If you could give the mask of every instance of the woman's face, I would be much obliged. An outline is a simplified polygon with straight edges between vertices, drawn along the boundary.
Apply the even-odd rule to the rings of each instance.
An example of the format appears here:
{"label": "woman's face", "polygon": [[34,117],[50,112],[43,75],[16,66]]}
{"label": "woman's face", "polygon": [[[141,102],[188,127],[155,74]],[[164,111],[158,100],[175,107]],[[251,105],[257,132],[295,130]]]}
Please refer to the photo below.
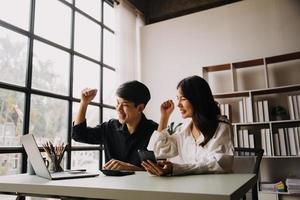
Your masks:
{"label": "woman's face", "polygon": [[182,95],[181,88],[178,88],[177,93],[177,105],[181,113],[183,119],[192,117],[193,113],[193,109],[192,105],[189,101],[188,99],[187,99]]}

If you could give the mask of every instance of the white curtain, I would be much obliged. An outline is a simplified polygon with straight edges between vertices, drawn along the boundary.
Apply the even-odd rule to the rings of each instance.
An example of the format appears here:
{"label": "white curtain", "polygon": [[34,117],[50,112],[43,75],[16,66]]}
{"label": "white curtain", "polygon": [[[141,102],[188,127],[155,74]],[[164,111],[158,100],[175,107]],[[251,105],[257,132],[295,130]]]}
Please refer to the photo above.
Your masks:
{"label": "white curtain", "polygon": [[139,12],[132,7],[127,1],[123,0],[119,0],[119,4],[115,4],[115,12],[116,26],[115,31],[116,43],[116,59],[117,75],[120,84],[126,81],[135,80],[141,80],[141,72],[140,59],[141,61],[140,52],[140,27],[144,25],[144,21]]}

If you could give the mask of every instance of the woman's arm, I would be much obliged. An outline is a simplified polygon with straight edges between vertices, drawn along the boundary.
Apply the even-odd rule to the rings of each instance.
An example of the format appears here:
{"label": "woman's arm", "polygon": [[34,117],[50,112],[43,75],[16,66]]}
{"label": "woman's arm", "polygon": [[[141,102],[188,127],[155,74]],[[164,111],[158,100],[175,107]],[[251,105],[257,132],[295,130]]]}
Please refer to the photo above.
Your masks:
{"label": "woman's arm", "polygon": [[[234,149],[233,145],[230,125],[223,123],[221,123],[218,128],[213,138],[206,144],[205,149],[199,149],[199,152],[205,152],[201,153],[195,154],[197,162],[189,161],[185,160],[187,163],[173,163],[173,175],[187,174],[191,174],[214,173],[226,173],[232,171],[232,165],[233,161]],[[181,156],[185,157],[188,155],[183,155]],[[201,146],[196,148],[202,148]]]}
{"label": "woman's arm", "polygon": [[169,118],[174,109],[174,104],[172,100],[168,100],[164,102],[163,102],[160,107],[161,116],[160,118],[160,122],[158,128],[158,132],[162,132],[165,128],[166,129],[168,124]]}

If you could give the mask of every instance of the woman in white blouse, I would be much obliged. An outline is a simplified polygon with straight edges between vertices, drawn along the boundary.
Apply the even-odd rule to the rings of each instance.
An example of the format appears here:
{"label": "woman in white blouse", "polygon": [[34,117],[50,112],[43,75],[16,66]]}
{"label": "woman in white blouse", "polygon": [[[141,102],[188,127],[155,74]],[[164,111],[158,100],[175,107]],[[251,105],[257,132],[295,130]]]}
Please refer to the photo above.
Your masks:
{"label": "woman in white blouse", "polygon": [[192,118],[181,130],[170,136],[167,131],[167,126],[169,118],[174,109],[174,104],[172,100],[165,101],[160,107],[161,114],[160,123],[157,131],[154,132],[149,142],[148,149],[153,151],[158,159],[169,159],[158,161],[156,164],[148,160],[142,162],[143,167],[151,174],[159,176],[168,175],[196,174],[207,173],[224,173],[231,172],[234,152],[233,143],[232,128],[229,122],[226,118],[220,116],[220,110],[215,102],[210,88],[207,82],[202,78],[198,76],[191,76],[180,81],[177,87],[177,106],[181,113],[183,119]]}

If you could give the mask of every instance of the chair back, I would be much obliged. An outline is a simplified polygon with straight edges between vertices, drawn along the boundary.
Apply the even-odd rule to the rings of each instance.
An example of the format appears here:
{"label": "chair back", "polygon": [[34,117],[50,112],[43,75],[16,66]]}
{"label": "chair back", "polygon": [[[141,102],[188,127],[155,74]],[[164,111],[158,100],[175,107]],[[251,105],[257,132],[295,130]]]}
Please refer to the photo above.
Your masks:
{"label": "chair back", "polygon": [[[260,165],[264,153],[264,149],[254,148],[244,148],[236,147],[235,149],[234,147],[235,153],[235,154],[233,166],[233,172],[236,173],[253,173],[257,175],[258,178]],[[252,200],[257,200],[258,198],[258,194],[257,183],[253,186],[252,191]],[[247,199],[245,195],[243,199]]]}

